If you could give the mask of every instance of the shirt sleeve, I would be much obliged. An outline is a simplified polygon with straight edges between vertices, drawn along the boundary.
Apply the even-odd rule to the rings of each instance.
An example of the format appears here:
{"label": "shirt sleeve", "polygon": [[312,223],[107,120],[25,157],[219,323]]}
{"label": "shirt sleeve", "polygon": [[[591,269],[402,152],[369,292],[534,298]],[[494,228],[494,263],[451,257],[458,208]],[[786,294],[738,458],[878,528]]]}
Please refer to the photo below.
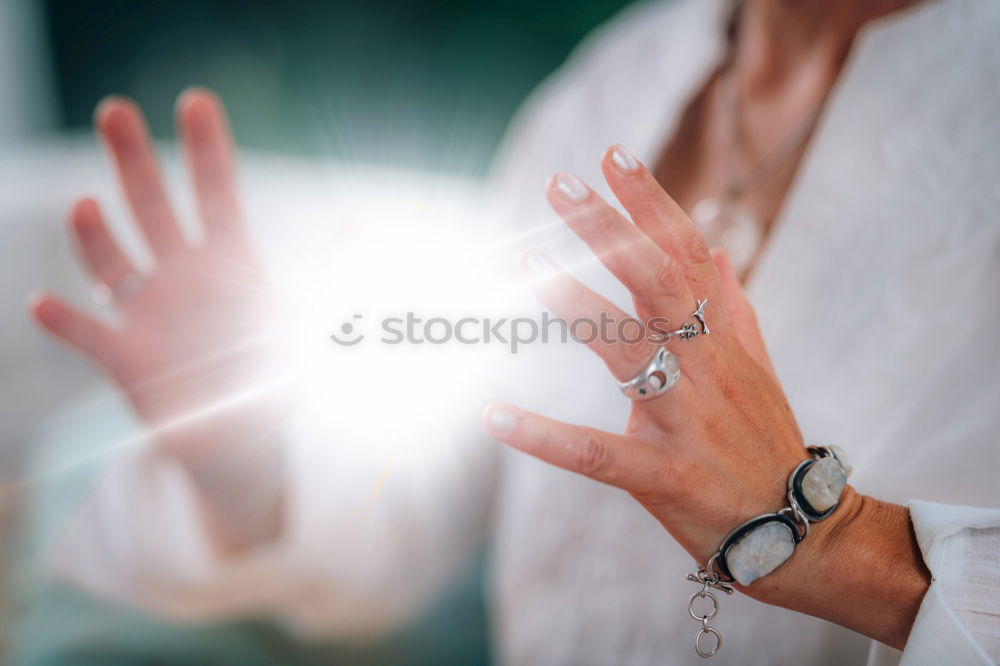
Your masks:
{"label": "shirt sleeve", "polygon": [[279,540],[236,556],[219,553],[205,527],[198,499],[184,470],[149,446],[122,454],[99,475],[98,481],[55,544],[52,565],[56,574],[90,593],[177,621],[202,622],[264,614],[272,615],[299,635],[353,639],[366,638],[387,631],[410,618],[445,587],[483,540],[492,488],[493,448],[477,441],[459,441],[448,451],[448,467],[420,464],[419,457],[390,461],[358,458],[359,447],[343,447],[340,453],[326,441],[318,445],[292,444],[284,529]]}
{"label": "shirt sleeve", "polygon": [[916,536],[926,564],[932,575],[932,581],[919,610],[903,653],[878,645],[873,646],[869,666],[880,666],[897,663],[903,666],[927,666],[943,664],[993,664],[1000,661],[1000,510],[939,504],[921,501],[911,501],[910,512]]}

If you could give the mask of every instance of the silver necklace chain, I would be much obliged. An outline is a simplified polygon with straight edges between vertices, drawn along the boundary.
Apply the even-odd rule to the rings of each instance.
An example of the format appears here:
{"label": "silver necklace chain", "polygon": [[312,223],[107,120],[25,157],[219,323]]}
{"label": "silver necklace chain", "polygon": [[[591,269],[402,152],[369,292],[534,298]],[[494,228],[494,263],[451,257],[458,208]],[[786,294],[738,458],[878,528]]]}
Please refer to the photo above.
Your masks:
{"label": "silver necklace chain", "polygon": [[691,217],[709,244],[727,249],[736,272],[740,274],[749,268],[763,239],[764,226],[758,214],[744,200],[746,194],[760,187],[806,143],[818,120],[823,107],[822,101],[771,151],[745,172],[739,170],[740,156],[748,153],[748,143],[741,123],[743,104],[739,91],[736,73],[735,56],[739,35],[735,31],[731,33],[728,59],[719,75],[718,83],[723,116],[723,131],[722,190],[719,194],[702,199],[690,211]]}
{"label": "silver necklace chain", "polygon": [[762,185],[774,172],[800,149],[810,136],[822,111],[823,103],[819,102],[794,131],[781,141],[773,151],[763,157],[745,173],[740,174],[737,166],[740,154],[747,152],[747,139],[740,120],[742,108],[741,97],[739,93],[734,64],[730,64],[723,73],[721,83],[725,106],[728,112],[726,126],[725,149],[727,157],[725,161],[725,195],[734,199],[738,199]]}

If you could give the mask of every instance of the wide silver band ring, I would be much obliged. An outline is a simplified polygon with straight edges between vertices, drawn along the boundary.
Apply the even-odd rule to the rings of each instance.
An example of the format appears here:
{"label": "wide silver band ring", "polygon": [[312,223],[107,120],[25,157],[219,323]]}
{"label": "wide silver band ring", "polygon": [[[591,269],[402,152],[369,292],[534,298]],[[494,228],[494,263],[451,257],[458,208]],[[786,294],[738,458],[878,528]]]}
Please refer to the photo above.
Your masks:
{"label": "wide silver band ring", "polygon": [[674,386],[681,377],[679,359],[664,347],[660,347],[645,368],[634,378],[626,382],[620,382],[619,387],[622,393],[627,397],[633,400],[646,400],[658,397]]}

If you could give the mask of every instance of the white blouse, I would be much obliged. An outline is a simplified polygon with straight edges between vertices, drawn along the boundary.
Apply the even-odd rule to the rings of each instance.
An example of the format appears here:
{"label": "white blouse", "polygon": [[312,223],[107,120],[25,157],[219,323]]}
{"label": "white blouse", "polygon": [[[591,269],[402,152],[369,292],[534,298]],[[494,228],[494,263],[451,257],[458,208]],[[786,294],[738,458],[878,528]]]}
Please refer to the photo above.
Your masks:
{"label": "white blouse", "polygon": [[[934,578],[903,654],[827,622],[755,602],[740,595],[725,599],[717,623],[727,642],[714,664],[812,663],[988,664],[1000,658],[1000,450],[1000,384],[995,377],[1000,359],[1000,189],[996,185],[1000,157],[1000,4],[981,0],[930,0],[864,29],[828,103],[749,288],[772,355],[807,442],[840,444],[856,467],[851,483],[862,493],[909,505],[921,550]],[[497,657],[510,664],[701,664],[691,645],[695,629],[684,609],[693,587],[683,577],[695,565],[654,519],[625,494],[483,441],[475,415],[451,426],[449,464],[432,469],[402,462],[373,505],[371,490],[384,471],[322,443],[307,422],[295,441],[288,529],[281,542],[235,560],[223,560],[208,546],[183,475],[149,450],[127,455],[107,471],[65,535],[56,565],[61,574],[96,592],[181,619],[205,619],[267,609],[300,631],[339,635],[369,634],[393,626],[417,612],[485,538],[492,545],[492,616]],[[597,167],[603,147],[621,141],[648,163],[655,160],[685,105],[721,59],[724,0],[635,5],[595,34],[523,107],[500,154],[495,179],[498,206],[531,246],[540,247],[622,306],[629,296],[544,207],[542,185],[554,170],[573,171],[610,199]],[[569,421],[620,431],[629,410],[602,365],[587,349],[573,345],[530,348],[507,363],[490,396]]]}

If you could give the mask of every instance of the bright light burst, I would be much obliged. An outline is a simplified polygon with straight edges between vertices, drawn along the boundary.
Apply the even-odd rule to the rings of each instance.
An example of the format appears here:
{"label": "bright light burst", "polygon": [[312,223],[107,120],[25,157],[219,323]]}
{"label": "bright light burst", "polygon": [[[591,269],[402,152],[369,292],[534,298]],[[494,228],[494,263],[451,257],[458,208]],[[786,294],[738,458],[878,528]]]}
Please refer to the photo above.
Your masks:
{"label": "bright light burst", "polygon": [[[182,428],[231,410],[245,408],[271,392],[291,393],[292,419],[307,444],[336,447],[338,464],[353,461],[390,467],[396,462],[435,465],[449,461],[463,437],[478,434],[478,416],[489,395],[490,382],[509,349],[501,344],[382,344],[382,321],[387,317],[445,318],[455,321],[463,317],[502,318],[524,295],[508,277],[513,264],[510,239],[503,239],[483,208],[478,187],[471,182],[411,172],[339,167],[332,173],[317,165],[269,159],[255,164],[248,194],[252,231],[281,305],[272,318],[272,331],[248,331],[215,358],[202,359],[186,370],[196,372],[203,365],[207,382],[220,358],[250,354],[266,340],[265,348],[278,349],[262,377],[198,405],[155,430]],[[156,432],[144,430],[81,454],[77,452],[60,461],[51,461],[22,483],[30,483],[140,444]],[[353,346],[338,345],[330,336],[345,338],[344,325],[365,339]],[[254,180],[269,185],[255,191]]]}
{"label": "bright light burst", "polygon": [[442,337],[445,324],[423,327],[430,318],[502,317],[509,290],[497,279],[512,259],[499,250],[474,191],[453,181],[396,175],[352,180],[350,187],[334,192],[319,218],[294,222],[268,252],[273,273],[289,306],[282,316],[279,348],[287,355],[281,363],[292,371],[298,417],[305,420],[317,439],[353,449],[353,455],[382,458],[415,455],[432,458],[458,436],[458,423],[476,422],[495,363],[507,350],[501,346],[459,344],[454,338],[443,344],[405,340],[391,345],[382,323],[394,317],[393,328],[403,329],[408,314],[422,322],[412,329],[418,339]]}

